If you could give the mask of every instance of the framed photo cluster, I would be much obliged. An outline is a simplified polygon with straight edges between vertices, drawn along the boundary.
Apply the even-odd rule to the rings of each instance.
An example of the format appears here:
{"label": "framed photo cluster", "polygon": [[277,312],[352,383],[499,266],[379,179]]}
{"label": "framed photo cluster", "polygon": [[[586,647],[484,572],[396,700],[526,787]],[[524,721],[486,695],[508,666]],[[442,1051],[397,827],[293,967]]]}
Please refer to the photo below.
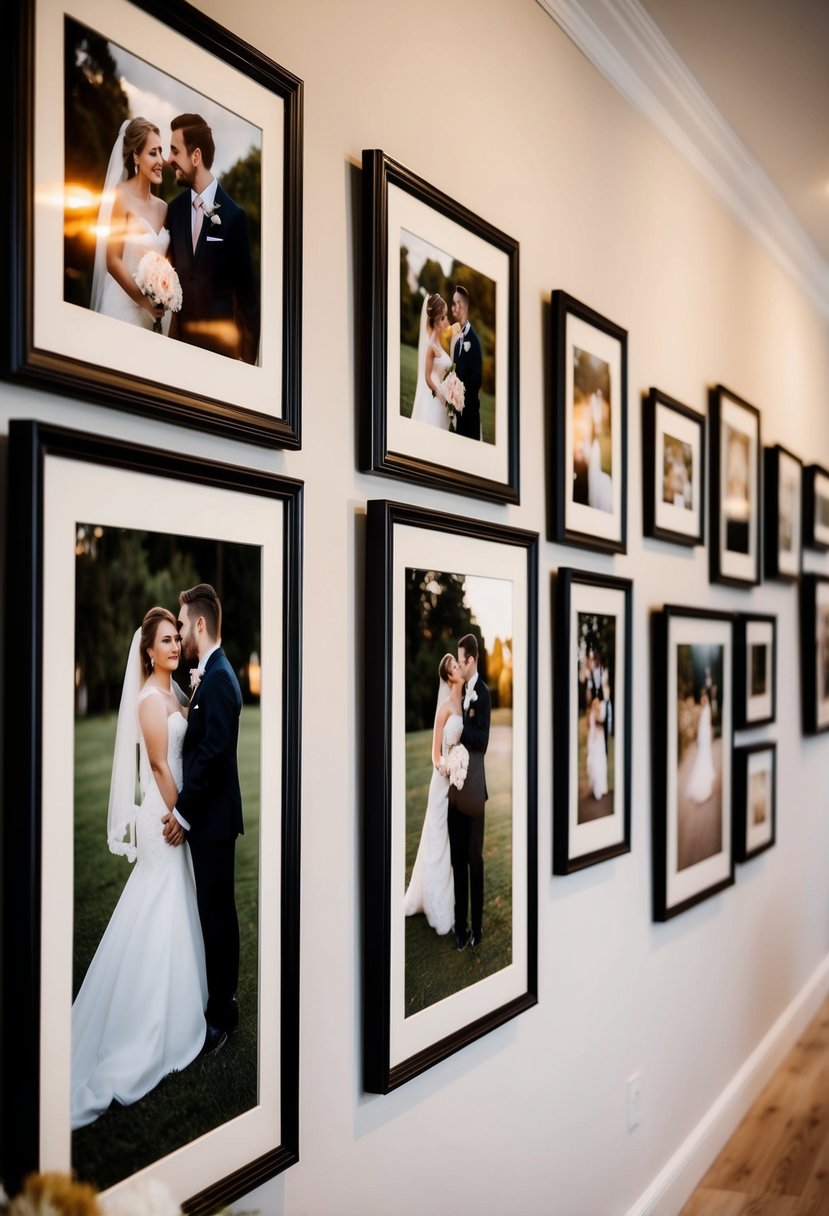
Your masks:
{"label": "framed photo cluster", "polygon": [[[16,572],[10,637],[26,622],[27,643],[6,648],[8,756],[5,797],[17,811],[4,819],[3,988],[14,995],[3,1012],[2,1173],[11,1190],[32,1169],[65,1169],[113,1195],[138,1173],[164,1181],[189,1213],[210,1213],[298,1160],[299,849],[302,484],[291,479],[27,422],[11,421],[9,445],[10,517],[8,562]],[[228,749],[211,773],[235,808],[229,839],[237,833],[233,893],[241,930],[237,996],[223,1029],[235,1038],[215,1060],[195,1061],[205,1040],[204,1001],[236,974],[227,935],[237,913],[226,909],[218,928],[202,923],[211,979],[207,985],[196,895],[212,884],[196,852],[196,831],[225,833],[204,792],[195,798],[188,845],[175,849],[162,838],[162,777],[151,781],[148,768],[153,747],[199,791],[185,735],[204,724]],[[188,605],[201,604],[206,583],[219,594],[215,620],[223,650],[202,653],[188,624]],[[158,1057],[157,1027],[169,1021],[194,1025],[174,1060]],[[211,684],[212,662],[224,673],[224,685]]]}
{"label": "framed photo cluster", "polygon": [[[162,419],[272,446],[300,447],[302,230],[302,81],[185,2],[172,6],[157,0],[20,0],[9,14],[7,75],[19,82],[12,127],[12,220],[9,231],[6,373],[16,380]],[[190,189],[204,204],[194,220]]]}

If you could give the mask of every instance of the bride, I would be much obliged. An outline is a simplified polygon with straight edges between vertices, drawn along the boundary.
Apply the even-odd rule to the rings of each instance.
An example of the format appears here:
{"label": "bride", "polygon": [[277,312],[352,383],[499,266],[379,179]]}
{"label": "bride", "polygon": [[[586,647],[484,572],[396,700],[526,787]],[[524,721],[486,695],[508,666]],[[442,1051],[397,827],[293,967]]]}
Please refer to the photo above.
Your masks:
{"label": "bride", "polygon": [[700,701],[701,706],[696,735],[697,748],[688,784],[687,794],[694,802],[701,804],[707,801],[712,795],[716,775],[713,761],[712,746],[712,720],[711,707],[708,695],[703,691]]}
{"label": "bride", "polygon": [[594,799],[598,800],[608,793],[607,754],[604,724],[606,713],[606,703],[601,697],[595,696],[592,701],[588,713],[587,751],[586,767]]}
{"label": "bride", "polygon": [[[182,747],[186,726],[186,699],[171,678],[179,663],[180,641],[176,619],[166,608],[151,608],[131,642],[118,717],[107,826],[109,849],[136,864],[123,890],[72,1007],[71,1120],[73,1130],[94,1122],[115,1100],[126,1106],[142,1098],[171,1071],[185,1068],[201,1051],[205,1037],[204,1010],[207,996],[204,951],[189,849],[167,845],[163,836],[162,816],[175,805],[182,778]],[[136,751],[142,801],[136,802]]]}
{"label": "bride", "polygon": [[442,382],[452,365],[452,360],[441,342],[446,336],[450,337],[459,327],[449,326],[447,305],[439,294],[434,293],[424,298],[421,314],[418,349],[418,367],[417,384],[411,419],[446,430],[450,429],[450,417],[445,404]]}
{"label": "bride", "polygon": [[433,731],[432,754],[433,769],[420,842],[409,884],[404,897],[404,915],[409,916],[423,911],[430,926],[440,935],[448,934],[454,923],[454,889],[447,824],[449,779],[446,763],[450,749],[459,742],[463,728],[462,700],[463,678],[457,659],[452,654],[445,654],[438,668],[440,683]]}
{"label": "bride", "polygon": [[111,154],[97,219],[97,239],[92,286],[91,307],[94,311],[150,329],[161,319],[163,334],[169,330],[170,313],[155,304],[136,285],[135,274],[144,255],[151,249],[165,256],[171,239],[165,226],[168,205],[151,191],[161,185],[164,160],[159,129],[147,120],[140,117],[123,122]]}

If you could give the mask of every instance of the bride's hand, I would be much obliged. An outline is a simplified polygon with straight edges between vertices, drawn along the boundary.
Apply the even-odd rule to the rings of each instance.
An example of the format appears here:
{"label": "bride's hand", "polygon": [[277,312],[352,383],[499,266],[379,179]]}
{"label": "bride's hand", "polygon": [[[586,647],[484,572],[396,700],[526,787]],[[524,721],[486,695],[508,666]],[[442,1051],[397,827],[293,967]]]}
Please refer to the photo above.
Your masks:
{"label": "bride's hand", "polygon": [[159,305],[155,305],[152,301],[149,296],[142,295],[141,305],[155,320],[162,320],[166,312],[166,307]]}

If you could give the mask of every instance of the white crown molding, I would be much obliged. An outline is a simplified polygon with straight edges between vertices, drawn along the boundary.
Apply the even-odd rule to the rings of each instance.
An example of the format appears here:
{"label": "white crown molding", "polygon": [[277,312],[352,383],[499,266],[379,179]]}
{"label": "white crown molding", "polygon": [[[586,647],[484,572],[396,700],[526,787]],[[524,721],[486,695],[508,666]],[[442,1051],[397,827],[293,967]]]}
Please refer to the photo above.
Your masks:
{"label": "white crown molding", "polygon": [[766,248],[828,318],[829,314],[829,267],[769,177],[736,135],[638,0],[537,0],[541,7],[550,15],[591,63],[642,113],[701,176],[748,233]]}

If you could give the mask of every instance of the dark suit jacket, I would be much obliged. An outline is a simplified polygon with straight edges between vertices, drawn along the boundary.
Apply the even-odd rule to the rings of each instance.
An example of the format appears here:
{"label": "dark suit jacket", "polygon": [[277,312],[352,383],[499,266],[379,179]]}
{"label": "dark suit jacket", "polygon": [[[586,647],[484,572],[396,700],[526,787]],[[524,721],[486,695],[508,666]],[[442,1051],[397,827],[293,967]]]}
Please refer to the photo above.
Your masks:
{"label": "dark suit jacket", "polygon": [[491,700],[488,688],[479,676],[474,689],[477,700],[471,701],[468,710],[463,711],[463,729],[460,741],[469,751],[469,763],[466,780],[460,790],[450,785],[449,794],[450,805],[463,814],[471,816],[483,816],[488,795],[486,783],[484,758],[489,742],[491,711]]}
{"label": "dark suit jacket", "polygon": [[183,746],[183,786],[176,804],[177,809],[191,826],[190,837],[206,841],[229,840],[243,832],[241,797],[237,761],[238,731],[242,700],[238,681],[223,651],[219,649],[210,656],[191,703]]}
{"label": "dark suit jacket", "polygon": [[[479,397],[482,381],[482,350],[479,338],[471,324],[469,330],[458,337],[454,350],[455,371],[465,388],[464,410],[457,416],[456,433],[476,439],[480,439],[480,404]],[[463,348],[468,342],[469,346],[468,352]]]}
{"label": "dark suit jacket", "polygon": [[169,204],[166,224],[170,233],[170,256],[179,276],[182,289],[182,309],[172,317],[170,335],[194,345],[252,363],[257,359],[260,323],[259,292],[253,274],[245,213],[218,184],[214,204],[220,223],[214,225],[208,217],[204,218],[195,253],[192,247],[192,205],[190,188],[186,189]]}

